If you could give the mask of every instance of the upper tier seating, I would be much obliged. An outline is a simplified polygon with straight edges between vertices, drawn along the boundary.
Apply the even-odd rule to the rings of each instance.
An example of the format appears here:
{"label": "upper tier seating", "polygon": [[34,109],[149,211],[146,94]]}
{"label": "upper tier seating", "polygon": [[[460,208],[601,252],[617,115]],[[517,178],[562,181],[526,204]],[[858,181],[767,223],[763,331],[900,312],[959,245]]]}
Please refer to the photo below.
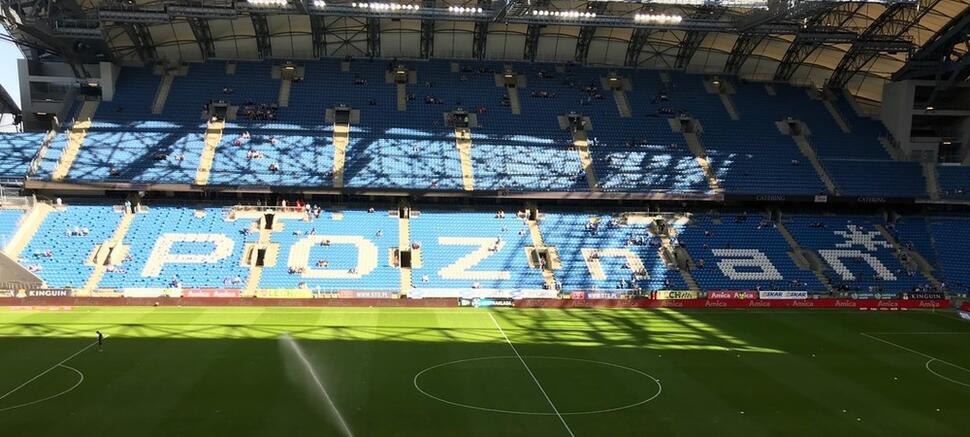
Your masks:
{"label": "upper tier seating", "polygon": [[962,200],[970,200],[970,166],[944,165],[937,166],[937,172],[941,197],[945,199]]}
{"label": "upper tier seating", "polygon": [[803,247],[817,252],[828,267],[824,272],[835,288],[856,291],[879,291],[900,292],[909,291],[928,285],[928,280],[918,271],[904,267],[891,243],[886,240],[875,227],[878,222],[872,218],[863,216],[821,216],[797,215],[789,218],[785,223],[786,227]]}
{"label": "upper tier seating", "polygon": [[46,134],[42,133],[0,133],[0,178],[22,178],[27,173],[29,164],[33,159]]}
{"label": "upper tier seating", "polygon": [[[581,112],[585,110],[580,104],[581,91],[565,82],[567,75],[556,72],[553,65],[512,64],[513,70],[527,78],[527,87],[517,89],[521,108],[521,115],[513,115],[510,107],[501,105],[506,90],[495,86],[494,72],[502,72],[504,67],[501,63],[472,64],[468,64],[475,73],[462,73],[451,83],[455,90],[467,88],[469,83],[481,84],[479,92],[467,109],[485,108],[485,112],[478,115],[480,128],[472,129],[472,157],[476,188],[488,190],[509,189],[515,191],[583,191],[589,189],[585,176],[581,174],[581,164],[578,154],[571,150],[572,139],[569,133],[559,129],[558,116],[572,111]],[[537,93],[545,93],[551,97],[538,97]],[[538,77],[541,71],[544,78]]]}
{"label": "upper tier seating", "polygon": [[[823,291],[824,287],[811,271],[799,268],[789,254],[791,248],[774,224],[762,216],[741,214],[726,214],[717,216],[695,215],[688,226],[681,228],[677,240],[687,249],[695,263],[691,273],[703,290],[804,290],[812,292]],[[703,268],[699,265],[703,259]]]}
{"label": "upper tier seating", "polygon": [[[346,73],[335,59],[304,62],[305,79],[291,83],[289,105],[272,109],[273,117],[250,119],[243,114],[226,124],[223,139],[216,151],[208,184],[325,187],[333,185],[332,128],[323,118],[326,110],[344,103],[360,111],[360,122],[352,125],[344,167],[344,186],[352,188],[462,190],[462,169],[452,127],[445,123],[443,113],[460,108],[477,113],[479,126],[472,129],[472,171],[476,190],[583,191],[590,189],[569,133],[559,128],[557,116],[574,111],[590,117],[591,161],[601,190],[626,192],[707,193],[710,187],[680,133],[672,132],[666,119],[684,113],[697,118],[705,130],[701,137],[714,173],[727,193],[812,195],[826,190],[820,179],[792,141],[779,133],[773,123],[790,115],[807,122],[812,131],[811,142],[841,190],[849,195],[926,197],[921,174],[913,164],[892,162],[876,138],[883,130],[877,121],[859,117],[838,103],[853,130],[842,134],[821,102],[810,99],[803,89],[776,85],[778,96],[769,96],[761,84],[739,83],[733,99],[742,120],[730,120],[717,95],[705,92],[701,76],[672,72],[667,86],[654,71],[624,72],[634,86],[627,94],[633,117],[621,119],[610,91],[600,89],[600,79],[611,72],[607,69],[534,63],[513,63],[509,66],[529,81],[518,91],[522,114],[514,115],[504,100],[507,90],[496,86],[494,75],[506,67],[500,62],[460,61],[457,73],[449,60],[404,62],[417,76],[417,83],[405,85],[409,99],[406,112],[396,111],[396,85],[385,82],[385,61],[354,60]],[[189,65],[187,75],[175,77],[162,114],[150,113],[161,78],[149,68],[122,68],[113,102],[102,102],[66,179],[85,182],[118,181],[176,183],[194,183],[205,140],[204,104],[221,99],[239,107],[277,104],[281,81],[272,77],[273,62],[238,62],[234,74],[227,76],[225,61]],[[18,150],[0,159],[0,174],[22,175],[43,137],[39,133],[0,139],[0,149]],[[40,164],[38,177],[49,177],[67,146],[67,134],[61,131]],[[241,147],[229,147],[243,132],[250,132],[254,139]],[[948,175],[940,175],[945,197],[949,194]],[[265,157],[249,160],[250,151],[259,152]]]}
{"label": "upper tier seating", "polygon": [[[693,154],[689,151],[682,134],[672,131],[667,118],[675,116],[661,111],[679,103],[687,104],[687,100],[680,101],[680,93],[674,93],[670,101],[661,101],[655,98],[663,87],[657,72],[644,72],[631,78],[633,89],[626,94],[633,114],[631,118],[619,118],[612,94],[608,91],[601,91],[605,100],[594,100],[600,105],[594,106],[588,105],[581,108],[583,112],[591,114],[593,129],[590,136],[595,139],[595,146],[592,151],[595,169],[601,187],[607,191],[630,191],[709,192],[709,185]],[[592,75],[586,73],[586,84],[594,81],[599,86],[599,76],[607,76],[608,70],[592,70],[600,74]]]}
{"label": "upper tier seating", "polygon": [[[561,268],[554,272],[564,291],[611,290],[628,291],[636,286],[645,291],[665,289],[687,289],[686,285],[677,270],[668,270],[659,253],[661,245],[659,239],[647,233],[647,224],[626,224],[620,216],[567,213],[545,213],[539,222],[545,245],[555,247],[562,264]],[[636,263],[642,264],[646,274],[635,274]],[[597,253],[598,259],[591,258],[593,253]],[[616,223],[610,224],[615,217]],[[598,223],[595,227],[590,223]]]}
{"label": "upper tier seating", "polygon": [[822,160],[823,165],[834,179],[842,195],[927,198],[926,183],[920,164],[915,162],[885,161],[855,160]]}
{"label": "upper tier seating", "polygon": [[782,99],[768,95],[762,84],[736,83],[737,94],[732,97],[741,119],[737,121],[731,120],[717,95],[707,93],[698,79],[687,75],[677,75],[673,78],[677,87],[672,91],[675,101],[685,100],[683,107],[699,120],[703,128],[702,140],[719,181],[727,192],[753,194],[790,194],[813,195],[825,191],[825,187],[818,175],[790,137],[783,136],[774,123],[785,118],[784,109],[790,104]]}

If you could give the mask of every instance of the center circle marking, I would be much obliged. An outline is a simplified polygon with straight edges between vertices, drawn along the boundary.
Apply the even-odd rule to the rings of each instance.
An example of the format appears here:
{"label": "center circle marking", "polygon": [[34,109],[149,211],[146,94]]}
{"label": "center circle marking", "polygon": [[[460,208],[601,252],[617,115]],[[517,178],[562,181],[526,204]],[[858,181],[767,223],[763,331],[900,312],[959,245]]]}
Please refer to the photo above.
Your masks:
{"label": "center circle marking", "polygon": [[[458,402],[446,399],[428,392],[421,387],[419,379],[426,373],[436,369],[463,363],[494,360],[515,360],[517,356],[485,356],[451,361],[431,366],[420,371],[413,377],[413,384],[416,390],[430,398],[449,405],[481,411],[520,415],[543,416],[556,416],[556,412],[537,412],[492,408]],[[649,374],[637,369],[609,362],[576,358],[549,356],[522,356],[523,360],[527,358],[580,362],[606,366],[628,371],[650,379],[657,387],[656,393],[639,401],[617,407],[595,410],[567,412],[559,412],[561,416],[587,415],[613,412],[633,408],[652,401],[661,395],[663,388],[660,380]]]}

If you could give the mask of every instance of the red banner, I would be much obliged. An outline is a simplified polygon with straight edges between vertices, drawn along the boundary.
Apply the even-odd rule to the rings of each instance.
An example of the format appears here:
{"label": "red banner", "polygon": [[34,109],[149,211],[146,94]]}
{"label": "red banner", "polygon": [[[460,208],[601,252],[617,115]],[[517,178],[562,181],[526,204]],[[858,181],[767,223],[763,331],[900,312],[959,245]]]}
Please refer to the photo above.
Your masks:
{"label": "red banner", "polygon": [[759,297],[757,292],[753,291],[731,291],[722,290],[718,291],[707,291],[707,299],[756,299]]}
{"label": "red banner", "polygon": [[387,291],[366,291],[344,290],[339,290],[337,294],[337,298],[353,299],[357,298],[378,299],[391,299],[396,297],[398,293]]}
{"label": "red banner", "polygon": [[970,302],[966,302],[961,306],[961,310],[968,312],[970,312]]}
{"label": "red banner", "polygon": [[730,308],[734,309],[749,308],[771,308],[775,309],[794,308],[819,308],[823,309],[842,308],[853,308],[863,310],[896,310],[919,309],[936,309],[947,308],[950,303],[946,300],[887,300],[865,299],[861,300],[845,299],[781,299],[777,300],[735,299],[700,299],[666,300],[637,299],[629,300],[558,300],[522,299],[516,303],[516,307],[620,307],[643,308]]}
{"label": "red banner", "polygon": [[195,298],[237,298],[241,296],[241,290],[237,289],[227,289],[214,288],[210,289],[182,289],[182,297]]}

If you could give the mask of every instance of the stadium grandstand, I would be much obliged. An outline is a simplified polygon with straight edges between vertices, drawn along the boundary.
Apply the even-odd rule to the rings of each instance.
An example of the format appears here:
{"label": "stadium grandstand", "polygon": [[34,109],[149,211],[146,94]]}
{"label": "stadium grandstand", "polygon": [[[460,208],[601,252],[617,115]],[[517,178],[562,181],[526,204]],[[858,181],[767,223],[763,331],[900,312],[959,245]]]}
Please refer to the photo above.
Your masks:
{"label": "stadium grandstand", "polygon": [[[84,429],[100,435],[523,435],[642,435],[645,428],[678,435],[969,435],[970,329],[970,279],[970,0],[423,0],[392,2],[301,0],[0,0],[1,40],[18,48],[19,103],[0,87],[0,111],[15,131],[0,133],[0,346],[0,359],[11,364],[0,380],[0,427],[21,435],[68,435]],[[157,397],[159,409],[147,407],[140,382]],[[711,421],[697,418],[697,405],[707,405]]]}

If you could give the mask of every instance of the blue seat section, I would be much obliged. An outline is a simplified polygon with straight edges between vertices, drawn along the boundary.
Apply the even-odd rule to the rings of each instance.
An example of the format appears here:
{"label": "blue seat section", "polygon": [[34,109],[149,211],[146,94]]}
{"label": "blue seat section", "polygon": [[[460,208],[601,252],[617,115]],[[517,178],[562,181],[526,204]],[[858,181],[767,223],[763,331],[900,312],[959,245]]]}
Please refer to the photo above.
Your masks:
{"label": "blue seat section", "polygon": [[[114,101],[100,104],[93,123],[68,176],[71,180],[94,181],[109,179],[140,182],[190,183],[194,181],[204,143],[205,121],[203,115],[203,105],[213,100],[224,100],[238,106],[251,102],[259,104],[269,104],[276,101],[280,82],[271,79],[271,62],[239,63],[235,75],[226,75],[223,61],[190,65],[188,75],[175,77],[162,114],[151,114],[151,108],[160,79],[150,68],[124,68],[119,80]],[[232,88],[232,93],[224,93],[224,88]],[[111,175],[112,166],[118,173]],[[226,128],[236,126],[230,122]]]}
{"label": "blue seat section", "polygon": [[[417,82],[405,86],[412,99],[404,113],[396,110],[395,84],[385,83],[385,61],[354,61],[349,72],[341,71],[338,59],[305,62],[305,79],[292,83],[289,105],[278,109],[274,120],[251,121],[242,117],[226,123],[227,136],[249,131],[259,137],[275,136],[277,144],[257,144],[268,159],[278,159],[282,170],[268,173],[269,162],[250,163],[245,157],[246,150],[218,150],[210,183],[297,186],[328,186],[332,159],[330,124],[325,121],[325,110],[344,103],[360,111],[360,123],[354,124],[346,159],[345,185],[351,187],[454,190],[461,189],[461,168],[452,130],[441,114],[459,108],[477,112],[479,127],[473,130],[473,158],[476,188],[553,191],[589,190],[569,134],[559,128],[557,116],[574,111],[592,118],[591,155],[602,191],[652,191],[693,193],[708,191],[707,182],[680,134],[671,131],[666,118],[685,112],[700,120],[710,163],[727,193],[812,195],[824,191],[824,185],[791,140],[778,132],[773,123],[790,116],[806,121],[812,130],[811,143],[832,171],[836,184],[849,195],[925,196],[911,165],[893,163],[877,140],[883,131],[880,122],[855,115],[841,99],[838,104],[853,131],[843,134],[823,105],[796,87],[776,86],[778,96],[769,96],[761,84],[738,83],[734,101],[743,120],[731,121],[716,95],[705,92],[701,77],[672,72],[670,85],[663,85],[654,71],[630,72],[633,89],[627,94],[634,117],[620,118],[610,92],[600,90],[600,80],[610,70],[535,63],[511,63],[511,68],[529,80],[519,91],[523,114],[515,115],[501,103],[507,90],[495,85],[495,74],[504,70],[502,62],[461,61],[459,72],[452,72],[450,61],[411,61],[404,63],[417,74]],[[138,182],[192,183],[204,145],[203,104],[220,99],[235,105],[275,103],[281,82],[271,77],[273,62],[239,62],[234,75],[227,75],[224,61],[190,65],[187,76],[175,76],[163,114],[150,114],[160,79],[150,68],[122,68],[114,101],[101,103],[68,178],[80,181],[127,180]],[[16,140],[27,143],[29,151],[18,145],[0,161],[0,173],[20,174],[33,155],[35,138],[24,134]],[[39,177],[49,176],[67,144],[67,134],[57,136],[40,166]],[[886,169],[905,175],[895,186],[879,175]],[[960,189],[961,177],[948,189],[949,175],[942,175],[945,196]],[[884,188],[876,192],[862,184],[867,180]],[[861,172],[878,176],[861,181],[854,177]],[[432,96],[441,104],[425,103]],[[859,171],[842,172],[845,166]]]}
{"label": "blue seat section", "polygon": [[[239,279],[232,287],[240,288],[244,285],[250,268],[240,266],[245,243],[258,240],[258,234],[244,235],[241,231],[251,223],[247,220],[227,221],[224,209],[219,207],[187,207],[171,205],[152,205],[147,212],[136,214],[124,238],[124,244],[128,245],[131,259],[123,263],[123,268],[105,272],[99,286],[106,288],[164,288],[172,286],[175,278],[184,287],[224,287],[233,279]],[[191,263],[170,262],[160,259],[151,259],[155,245],[165,245],[163,237],[171,238],[173,242],[167,253],[173,255],[193,255],[204,256],[217,253],[217,243],[205,238],[199,238],[197,234],[218,234],[227,239],[228,251],[220,254],[205,262]],[[146,267],[157,265],[163,262],[157,273],[146,271]],[[163,251],[157,256],[165,256]]]}
{"label": "blue seat section", "polygon": [[67,122],[57,129],[57,133],[48,147],[43,159],[40,160],[39,165],[35,174],[36,178],[49,178],[56,167],[60,158],[68,144],[68,134],[73,118],[81,104],[79,101],[74,101],[67,115]]}
{"label": "blue seat section", "polygon": [[209,71],[193,72],[194,64],[188,76],[176,77],[168,97],[164,113],[156,116],[150,112],[161,77],[153,74],[151,68],[123,68],[117,84],[115,98],[110,102],[101,102],[70,170],[68,179],[78,181],[96,181],[113,180],[143,183],[189,183],[194,180],[204,142],[205,124],[201,117],[202,106],[206,101],[206,94],[199,89],[205,81],[201,76],[212,75]]}
{"label": "blue seat section", "polygon": [[941,271],[938,275],[938,279],[945,283],[950,290],[964,292],[970,291],[970,265],[967,261],[967,248],[970,241],[970,219],[962,217],[933,217],[928,219],[928,224],[931,237],[937,253]]}
{"label": "blue seat section", "polygon": [[200,155],[199,146],[204,140],[202,133],[184,131],[148,131],[134,130],[128,131],[120,130],[90,130],[87,135],[73,163],[68,176],[70,180],[89,181],[116,180],[144,183],[187,183],[194,180],[198,168]]}
{"label": "blue seat section", "polygon": [[[323,121],[324,108],[347,105],[360,111],[360,123],[351,125],[350,141],[346,153],[344,184],[350,187],[457,190],[461,188],[461,169],[455,145],[453,128],[445,127],[443,113],[457,108],[457,95],[464,91],[459,87],[440,86],[437,81],[447,78],[441,70],[448,71],[448,63],[442,62],[417,63],[408,67],[418,70],[419,84],[407,85],[407,91],[416,98],[408,104],[407,112],[398,112],[396,108],[396,85],[385,83],[384,75],[386,64],[366,61],[354,62],[350,72],[341,72],[338,61],[325,60],[306,64],[306,81],[292,84],[289,112],[296,107],[303,107],[302,113],[315,113],[305,108],[319,108],[314,116],[318,123]],[[424,104],[424,97],[435,95],[448,104],[432,105]],[[431,88],[424,82],[432,82]]]}
{"label": "blue seat section", "polygon": [[[52,287],[82,287],[93,271],[93,266],[84,264],[95,247],[108,239],[116,228],[121,218],[121,214],[114,211],[111,206],[72,205],[63,210],[50,212],[21,254],[21,265],[39,265],[42,269],[37,274]],[[82,236],[74,236],[68,235],[76,228],[88,228],[89,234]],[[48,257],[43,255],[48,249],[53,256]]]}
{"label": "blue seat section", "polygon": [[907,216],[898,220],[894,223],[886,225],[887,230],[892,233],[900,244],[904,247],[915,251],[921,255],[935,270],[941,269],[939,257],[930,232],[928,219],[921,217],[915,217]]}
{"label": "blue seat section", "polygon": [[20,220],[24,215],[23,210],[15,209],[0,209],[0,249],[6,246],[8,242],[12,239],[17,229]]}
{"label": "blue seat section", "polygon": [[[254,131],[234,129],[224,131],[222,141],[216,150],[208,184],[225,185],[330,186],[333,161],[332,136],[325,132],[317,133],[307,131],[259,129]],[[249,158],[249,152],[257,152],[262,155],[258,158]],[[243,132],[250,132],[251,137],[247,140],[242,138]],[[278,171],[270,170],[270,164],[276,164]]]}
{"label": "blue seat section", "polygon": [[917,287],[923,287],[929,282],[921,273],[904,268],[891,244],[880,233],[874,225],[882,223],[874,218],[865,216],[820,216],[798,215],[790,217],[786,223],[787,228],[802,247],[817,252],[828,266],[824,273],[836,288],[843,288],[854,291],[883,290],[893,292],[909,291]]}
{"label": "blue seat section", "polygon": [[926,183],[920,163],[893,161],[851,160],[823,160],[822,163],[838,187],[840,194],[846,195],[895,197],[912,197],[923,198],[927,197],[926,188]]}
{"label": "blue seat section", "polygon": [[565,145],[533,137],[511,135],[508,139],[479,138],[477,135],[473,141],[472,156],[475,180],[475,189],[488,190],[508,189],[515,191],[582,191],[589,190],[587,180],[576,152],[568,151]]}
{"label": "blue seat section", "polygon": [[462,172],[453,132],[446,134],[432,132],[427,129],[403,128],[369,126],[351,131],[344,171],[346,187],[371,187],[413,189],[462,190]]}
{"label": "blue seat section", "polygon": [[[391,114],[390,120],[413,131],[430,132],[440,144],[432,145],[446,155],[441,161],[425,158],[425,162],[438,169],[433,178],[420,178],[418,182],[430,179],[437,180],[436,189],[461,189],[461,169],[457,151],[454,146],[453,128],[445,126],[442,113],[460,108],[470,112],[477,112],[478,127],[472,129],[472,158],[476,189],[488,190],[507,189],[530,191],[567,191],[588,189],[584,178],[577,177],[581,168],[577,154],[566,150],[571,142],[570,136],[558,128],[557,115],[567,111],[557,104],[567,98],[539,99],[543,105],[532,105],[531,88],[519,89],[523,115],[513,115],[510,108],[501,105],[505,90],[495,85],[495,74],[503,71],[505,65],[494,62],[477,62],[461,61],[458,72],[451,72],[451,61],[431,61],[408,65],[417,70],[418,77],[417,84],[408,86],[408,91],[415,99],[409,103],[407,112]],[[537,74],[538,70],[521,70],[519,64],[515,64],[515,70],[525,75]],[[411,166],[421,173],[426,164],[417,163]],[[440,104],[425,104],[427,97],[434,97]],[[398,114],[404,114],[409,120],[394,120]],[[554,92],[560,85],[542,84],[551,86],[548,92]],[[360,147],[367,147],[369,156],[374,154],[366,142]],[[417,188],[428,188],[426,184]],[[383,126],[386,132],[390,126]]]}
{"label": "blue seat section", "polygon": [[[682,135],[672,130],[667,118],[674,115],[658,112],[671,103],[654,99],[661,88],[659,75],[653,72],[644,72],[631,78],[633,89],[626,95],[634,117],[621,119],[611,92],[602,90],[603,100],[590,100],[597,105],[587,104],[581,107],[582,112],[591,116],[593,129],[590,134],[595,144],[591,151],[600,187],[607,191],[708,192],[710,187],[694,156],[687,147]],[[592,70],[596,76],[586,72],[583,83],[589,85],[593,83],[599,88],[599,76],[606,76],[610,73],[605,70]]]}
{"label": "blue seat section", "polygon": [[[623,288],[633,288],[629,283],[632,279],[643,290],[675,289],[682,290],[687,288],[679,272],[669,270],[659,255],[660,241],[647,232],[647,226],[640,224],[626,224],[617,216],[618,223],[614,226],[608,225],[615,216],[572,213],[545,213],[540,222],[544,243],[549,246],[554,246],[562,263],[561,268],[554,272],[564,291],[587,290],[609,290]],[[648,276],[634,278],[626,257],[600,255],[599,262],[604,277],[593,277],[583,253],[584,248],[588,252],[609,249],[626,249],[640,259]],[[587,229],[587,224],[598,220],[599,224],[595,229]],[[644,244],[627,244],[631,240],[638,242],[640,237],[644,237]]]}
{"label": "blue seat section", "polygon": [[[389,217],[385,209],[373,213],[357,210],[343,211],[342,219],[337,219],[329,212],[325,212],[318,218],[310,221],[283,219],[283,232],[273,232],[271,241],[279,245],[279,253],[275,266],[264,267],[260,282],[260,288],[281,288],[292,289],[303,285],[315,291],[333,291],[345,289],[398,291],[400,287],[400,271],[389,264],[390,249],[399,245],[399,219],[395,216]],[[333,278],[315,278],[308,274],[290,273],[290,262],[307,262],[309,271],[322,270],[345,273],[356,267],[359,277]],[[310,244],[308,260],[290,260],[295,243],[313,237],[320,239],[333,239],[330,245]],[[337,241],[341,237],[362,237],[360,245]],[[377,262],[372,271],[366,271],[367,262]],[[321,259],[329,264],[325,267],[316,266]],[[362,259],[369,253],[377,258]],[[376,248],[376,254],[367,250]]]}
{"label": "blue seat section", "polygon": [[945,199],[962,200],[970,200],[970,167],[966,166],[950,165],[939,165],[937,168],[938,179],[941,197]]}
{"label": "blue seat section", "polygon": [[[582,86],[581,79],[575,76],[575,72],[557,73],[554,66],[541,64],[511,64],[512,70],[526,77],[527,86],[517,90],[521,108],[521,115],[512,115],[511,108],[497,104],[505,94],[505,89],[496,87],[493,74],[464,75],[479,81],[487,95],[478,97],[475,101],[485,101],[487,112],[478,116],[481,127],[473,130],[472,158],[475,174],[476,189],[494,190],[503,188],[525,191],[570,191],[589,190],[586,178],[582,173],[578,154],[570,149],[572,139],[569,133],[560,129],[558,117],[571,111],[587,114],[592,106],[580,103],[585,95],[577,88]],[[501,72],[505,66],[491,62],[485,67]],[[556,97],[533,97],[533,93],[545,92]],[[593,101],[593,105],[604,105],[610,101]],[[541,71],[546,78],[538,78]]]}
{"label": "blue seat section", "polygon": [[822,102],[811,99],[804,88],[782,86],[776,88],[777,95],[774,102],[771,106],[777,108],[776,114],[782,115],[781,119],[790,116],[806,123],[811,131],[810,141],[821,159],[850,159],[891,160],[891,158],[879,142],[878,138],[884,130],[879,122],[859,117],[851,111],[840,111],[850,125],[851,133],[843,133]]}
{"label": "blue seat section", "polygon": [[[743,82],[736,84],[737,94],[732,98],[741,120],[731,120],[717,95],[707,93],[700,77],[679,74],[673,76],[673,88],[669,91],[672,107],[686,109],[691,115],[700,120],[703,130],[701,137],[711,165],[726,192],[744,194],[779,194],[812,195],[825,191],[825,187],[818,175],[790,137],[782,135],[774,123],[785,118],[782,109],[786,101],[768,95],[763,85]],[[780,108],[776,112],[769,108]]]}
{"label": "blue seat section", "polygon": [[[525,247],[532,245],[531,236],[524,222],[511,214],[501,219],[495,218],[494,214],[470,212],[422,211],[420,216],[410,220],[411,241],[420,243],[422,267],[413,270],[413,279],[415,288],[471,288],[476,282],[483,288],[522,289],[540,289],[544,284],[541,270],[529,268]],[[486,251],[487,256],[475,265],[468,265],[464,262],[483,246],[491,246],[499,239],[500,243],[497,251]],[[473,275],[491,276],[492,279],[477,277]],[[458,265],[457,269],[447,269],[454,264]]]}
{"label": "blue seat section", "polygon": [[68,133],[65,131],[57,134],[52,140],[44,156],[40,161],[36,174],[40,178],[50,178],[68,144]]}
{"label": "blue seat section", "polygon": [[[764,217],[726,214],[721,216],[695,215],[689,225],[682,228],[677,238],[680,244],[687,249],[696,264],[690,272],[703,290],[803,290],[811,292],[823,292],[825,288],[811,271],[799,268],[789,255],[790,246],[773,224]],[[702,268],[698,264],[701,259],[704,263]]]}
{"label": "blue seat section", "polygon": [[35,156],[46,134],[42,133],[26,133],[0,133],[0,177],[7,178],[21,178],[25,177],[30,163]]}

